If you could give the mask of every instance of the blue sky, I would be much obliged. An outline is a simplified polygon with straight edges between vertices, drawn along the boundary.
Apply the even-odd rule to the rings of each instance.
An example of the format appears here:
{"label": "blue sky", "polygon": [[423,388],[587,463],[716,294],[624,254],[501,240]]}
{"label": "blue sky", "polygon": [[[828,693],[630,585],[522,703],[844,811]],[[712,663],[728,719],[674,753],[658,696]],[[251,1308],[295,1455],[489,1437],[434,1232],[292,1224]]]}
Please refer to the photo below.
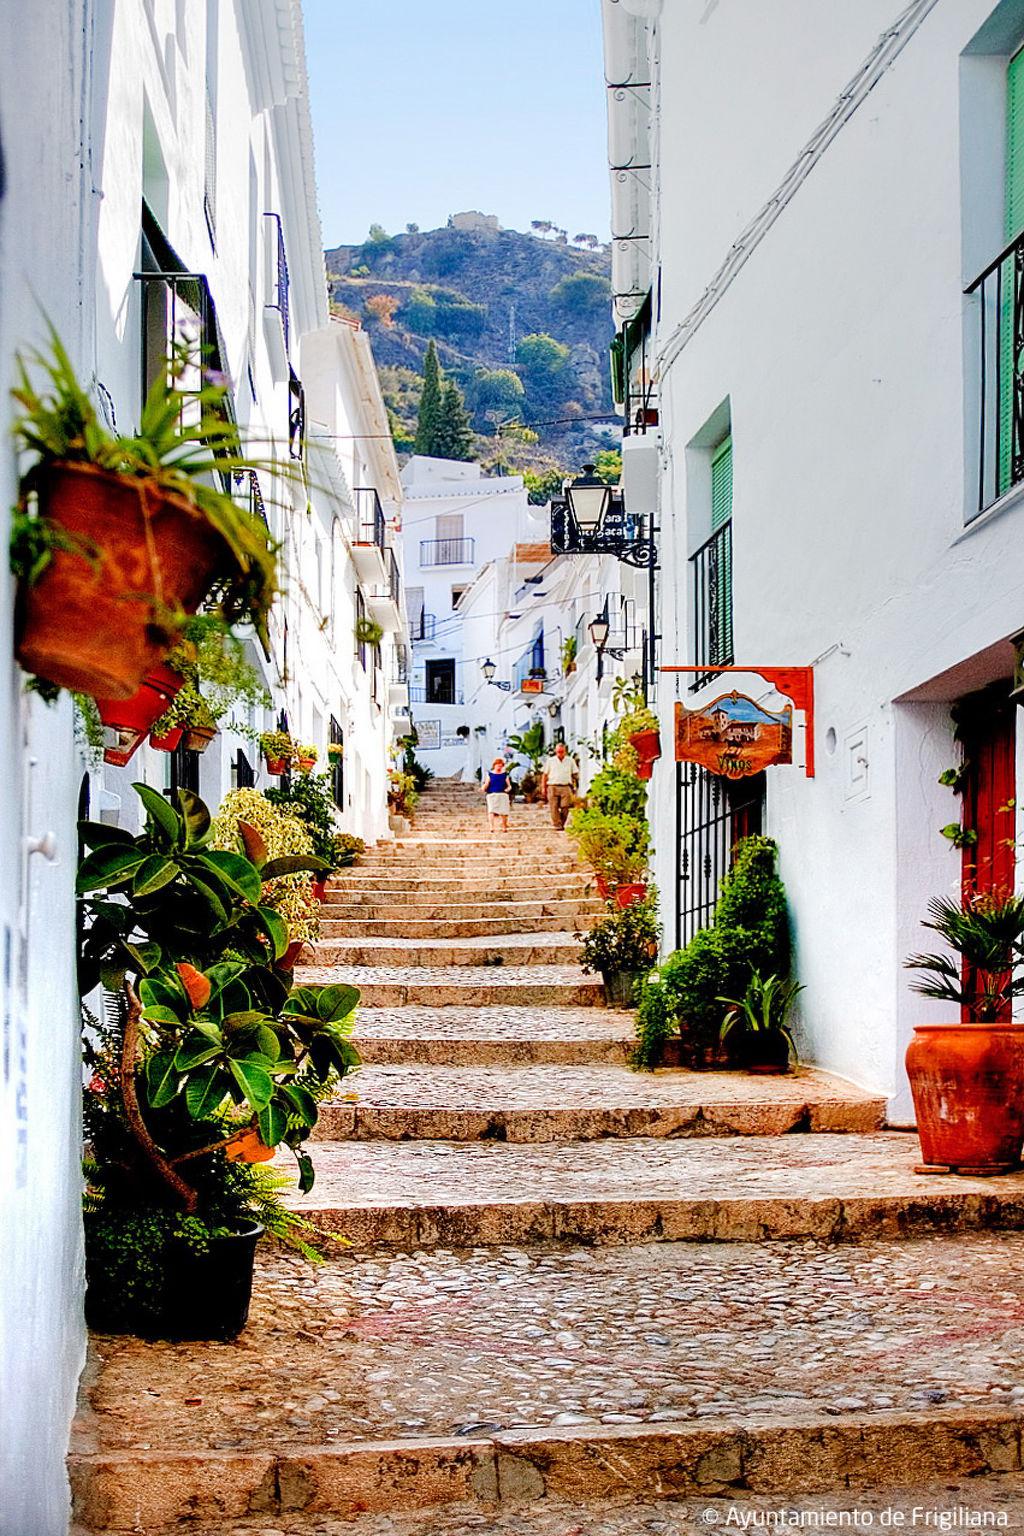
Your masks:
{"label": "blue sky", "polygon": [[532,219],[546,219],[575,233],[608,234],[605,114],[599,0],[305,0],[304,9],[323,234],[326,246],[360,241],[373,221],[396,233],[412,220],[425,229],[443,225],[451,212],[474,208],[497,215],[505,226],[527,230]]}

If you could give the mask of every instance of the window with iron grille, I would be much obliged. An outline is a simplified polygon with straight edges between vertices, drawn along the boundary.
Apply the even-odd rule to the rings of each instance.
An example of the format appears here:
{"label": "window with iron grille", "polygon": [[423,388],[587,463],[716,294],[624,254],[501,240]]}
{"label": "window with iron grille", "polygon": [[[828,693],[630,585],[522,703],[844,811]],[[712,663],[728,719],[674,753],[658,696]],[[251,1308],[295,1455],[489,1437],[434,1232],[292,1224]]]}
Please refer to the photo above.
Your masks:
{"label": "window with iron grille", "polygon": [[763,830],[766,784],[764,773],[734,781],[712,774],[696,763],[677,763],[677,891],[676,948],[684,947],[697,932],[711,924],[717,904],[721,882],[731,866],[734,847],[740,839]]}
{"label": "window with iron grille", "polygon": [[329,722],[329,743],[342,749],[341,753],[329,753],[333,798],[338,809],[344,809],[344,731],[337,719],[332,715]]}
{"label": "window with iron grille", "polygon": [[[732,664],[734,659],[733,636],[732,541],[732,439],[728,435],[714,451],[711,461],[711,535],[691,557],[693,630],[693,660],[696,665],[721,666]],[[710,673],[696,674],[691,689],[699,688],[709,679]]]}
{"label": "window with iron grille", "polygon": [[367,643],[358,637],[367,616],[364,597],[361,589],[357,587],[355,595],[356,634],[355,649],[360,662],[365,671],[367,663]]}

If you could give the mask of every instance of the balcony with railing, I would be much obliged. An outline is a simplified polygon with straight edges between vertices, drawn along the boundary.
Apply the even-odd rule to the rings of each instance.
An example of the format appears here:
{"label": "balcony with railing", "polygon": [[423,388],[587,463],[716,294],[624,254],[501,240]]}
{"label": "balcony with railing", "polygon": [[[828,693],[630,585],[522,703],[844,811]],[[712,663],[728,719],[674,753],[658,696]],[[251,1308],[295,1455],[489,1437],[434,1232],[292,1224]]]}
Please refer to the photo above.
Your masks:
{"label": "balcony with railing", "polygon": [[435,685],[435,691],[433,697],[428,697],[428,691],[424,683],[410,684],[409,691],[409,702],[413,704],[441,704],[464,705],[464,696],[462,692]]}
{"label": "balcony with railing", "polygon": [[973,307],[967,317],[974,330],[975,370],[967,385],[976,402],[977,423],[974,453],[976,460],[976,515],[1024,480],[1024,258],[1024,230],[1008,243],[964,291]]}
{"label": "balcony with railing", "polygon": [[265,212],[264,223],[267,240],[267,254],[266,269],[269,275],[268,290],[263,309],[263,324],[268,351],[275,377],[280,381],[287,377],[290,348],[290,280],[281,217],[277,213]]}
{"label": "balcony with railing", "polygon": [[732,535],[730,518],[710,536],[690,558],[692,577],[693,663],[709,670],[695,675],[691,690],[697,689],[713,678],[715,666],[729,666],[734,662],[732,596]]}
{"label": "balcony with railing", "polygon": [[385,545],[385,517],[378,492],[373,487],[356,487],[353,492],[355,507],[355,527],[352,545],[352,555],[358,577],[365,584],[380,587],[390,581]]}
{"label": "balcony with railing", "polygon": [[432,641],[435,637],[437,620],[435,615],[420,610],[410,616],[410,638],[411,642]]}
{"label": "balcony with railing", "polygon": [[420,568],[426,568],[456,565],[473,565],[475,556],[475,540],[471,538],[445,538],[420,541]]}
{"label": "balcony with railing", "polygon": [[385,581],[372,587],[367,594],[367,606],[371,617],[388,633],[397,633],[401,628],[401,601],[400,578],[394,554],[390,547],[385,547],[383,552],[386,575]]}

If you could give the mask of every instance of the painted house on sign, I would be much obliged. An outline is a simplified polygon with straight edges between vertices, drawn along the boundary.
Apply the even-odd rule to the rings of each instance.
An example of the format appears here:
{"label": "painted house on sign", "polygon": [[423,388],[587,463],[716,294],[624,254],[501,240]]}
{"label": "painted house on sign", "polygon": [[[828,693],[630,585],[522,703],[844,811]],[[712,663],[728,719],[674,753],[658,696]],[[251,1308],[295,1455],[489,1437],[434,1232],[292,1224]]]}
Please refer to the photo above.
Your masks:
{"label": "painted house on sign", "polygon": [[792,710],[788,707],[777,715],[766,711],[745,695],[734,692],[695,710],[688,710],[680,703],[676,704],[675,736],[677,761],[696,762],[712,773],[734,779],[759,773],[768,765],[792,762]]}

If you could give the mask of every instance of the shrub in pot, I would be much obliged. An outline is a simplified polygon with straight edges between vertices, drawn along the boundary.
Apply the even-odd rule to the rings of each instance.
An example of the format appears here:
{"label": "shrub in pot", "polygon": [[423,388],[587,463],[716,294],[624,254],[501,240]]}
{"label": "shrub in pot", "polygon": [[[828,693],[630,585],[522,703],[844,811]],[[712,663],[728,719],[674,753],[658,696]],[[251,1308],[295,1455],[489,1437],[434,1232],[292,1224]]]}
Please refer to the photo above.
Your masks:
{"label": "shrub in pot", "polygon": [[[301,822],[309,835],[314,853],[330,867],[321,878],[313,881],[313,896],[322,904],[326,898],[326,881],[330,871],[339,867],[336,859],[338,834],[335,829],[336,811],[330,774],[301,773],[288,789],[273,787],[264,792],[265,798],[286,814]],[[362,846],[361,840],[355,839]]]}
{"label": "shrub in pot", "polygon": [[1012,999],[1024,992],[1024,897],[999,892],[972,894],[959,901],[939,897],[931,902],[924,926],[939,934],[952,953],[913,955],[905,965],[922,976],[913,986],[918,994],[953,1004],[961,1014],[959,1022],[917,1024],[906,1055],[924,1167],[990,1174],[1019,1167],[1024,1136],[1024,1025],[1011,1021]]}
{"label": "shrub in pot", "polygon": [[277,963],[289,939],[286,925],[265,902],[266,883],[311,860],[269,860],[257,833],[248,838],[252,857],[211,847],[211,816],[199,798],[181,790],[178,811],[153,789],[136,784],[148,817],[140,836],[104,824],[83,822],[80,835],[87,850],[76,882],[84,905],[79,981],[83,995],[103,985],[104,1019],[87,1018],[85,1049],[90,1075],[85,1110],[89,1147],[85,1217],[89,1321],[98,1328],[169,1337],[232,1337],[246,1322],[255,1244],[264,1227],[306,1249],[306,1224],[280,1206],[280,1177],[258,1168],[258,1161],[278,1147],[289,1147],[296,1157],[300,1187],[310,1189],[315,1174],[304,1145],[317,1120],[317,1104],[359,1060],[348,1038],[359,993],[350,986],[293,988]]}
{"label": "shrub in pot", "polygon": [[307,774],[315,767],[319,755],[317,747],[311,744],[297,744],[295,749],[297,765],[302,773]]}
{"label": "shrub in pot", "polygon": [[20,446],[35,457],[22,478],[11,540],[11,566],[19,581],[16,624],[16,655],[24,669],[57,686],[111,700],[131,698],[147,671],[166,657],[190,616],[204,603],[214,605],[227,621],[250,619],[267,646],[267,619],[277,588],[277,552],[264,525],[222,488],[221,475],[258,466],[241,452],[237,431],[225,409],[226,388],[207,382],[193,392],[177,387],[194,362],[186,349],[175,351],[170,378],[161,376],[149,391],[135,435],[113,434],[100,422],[89,394],[78,381],[66,351],[51,328],[49,352],[29,354],[32,371],[21,361],[13,395],[20,409],[14,428]]}
{"label": "shrub in pot", "polygon": [[261,733],[259,740],[259,748],[264,757],[268,773],[277,776],[284,775],[296,759],[296,748],[289,732],[278,730]]}
{"label": "shrub in pot", "polygon": [[599,882],[610,896],[619,886],[635,886],[643,883],[648,870],[650,839],[646,821],[628,813],[610,814],[590,806],[570,813],[568,829],[575,840],[579,859],[593,869]]}
{"label": "shrub in pot", "polygon": [[336,833],[332,839],[333,847],[332,861],[336,869],[348,867],[356,863],[359,857],[365,850],[365,841],[354,834],[344,833]]}
{"label": "shrub in pot", "polygon": [[735,847],[732,867],[723,879],[712,925],[697,932],[686,947],[669,955],[659,968],[657,983],[646,983],[640,990],[636,1025],[638,1041],[632,1059],[634,1066],[648,1071],[660,1063],[666,1043],[674,1037],[679,1039],[680,1059],[693,1068],[721,1063],[720,1033],[724,1015],[722,995],[735,997],[745,990],[752,967],[767,975],[787,977],[790,969],[790,935],[784,885],[776,873],[777,847],[773,840],[757,834],[740,841]]}
{"label": "shrub in pot", "polygon": [[658,920],[656,895],[652,894],[624,909],[613,907],[584,935],[578,935],[582,943],[581,963],[585,972],[600,972],[608,1005],[612,1007],[629,1007],[633,1003],[637,982],[648,973],[657,957],[661,930]]}
{"label": "shrub in pot", "polygon": [[804,988],[794,980],[772,975],[764,977],[755,969],[751,973],[746,990],[741,998],[720,997],[716,1000],[729,1006],[721,1027],[719,1039],[729,1047],[730,1060],[745,1070],[758,1073],[787,1073],[792,1062],[799,1066],[799,1058],[788,1022],[788,1018],[797,997]]}

